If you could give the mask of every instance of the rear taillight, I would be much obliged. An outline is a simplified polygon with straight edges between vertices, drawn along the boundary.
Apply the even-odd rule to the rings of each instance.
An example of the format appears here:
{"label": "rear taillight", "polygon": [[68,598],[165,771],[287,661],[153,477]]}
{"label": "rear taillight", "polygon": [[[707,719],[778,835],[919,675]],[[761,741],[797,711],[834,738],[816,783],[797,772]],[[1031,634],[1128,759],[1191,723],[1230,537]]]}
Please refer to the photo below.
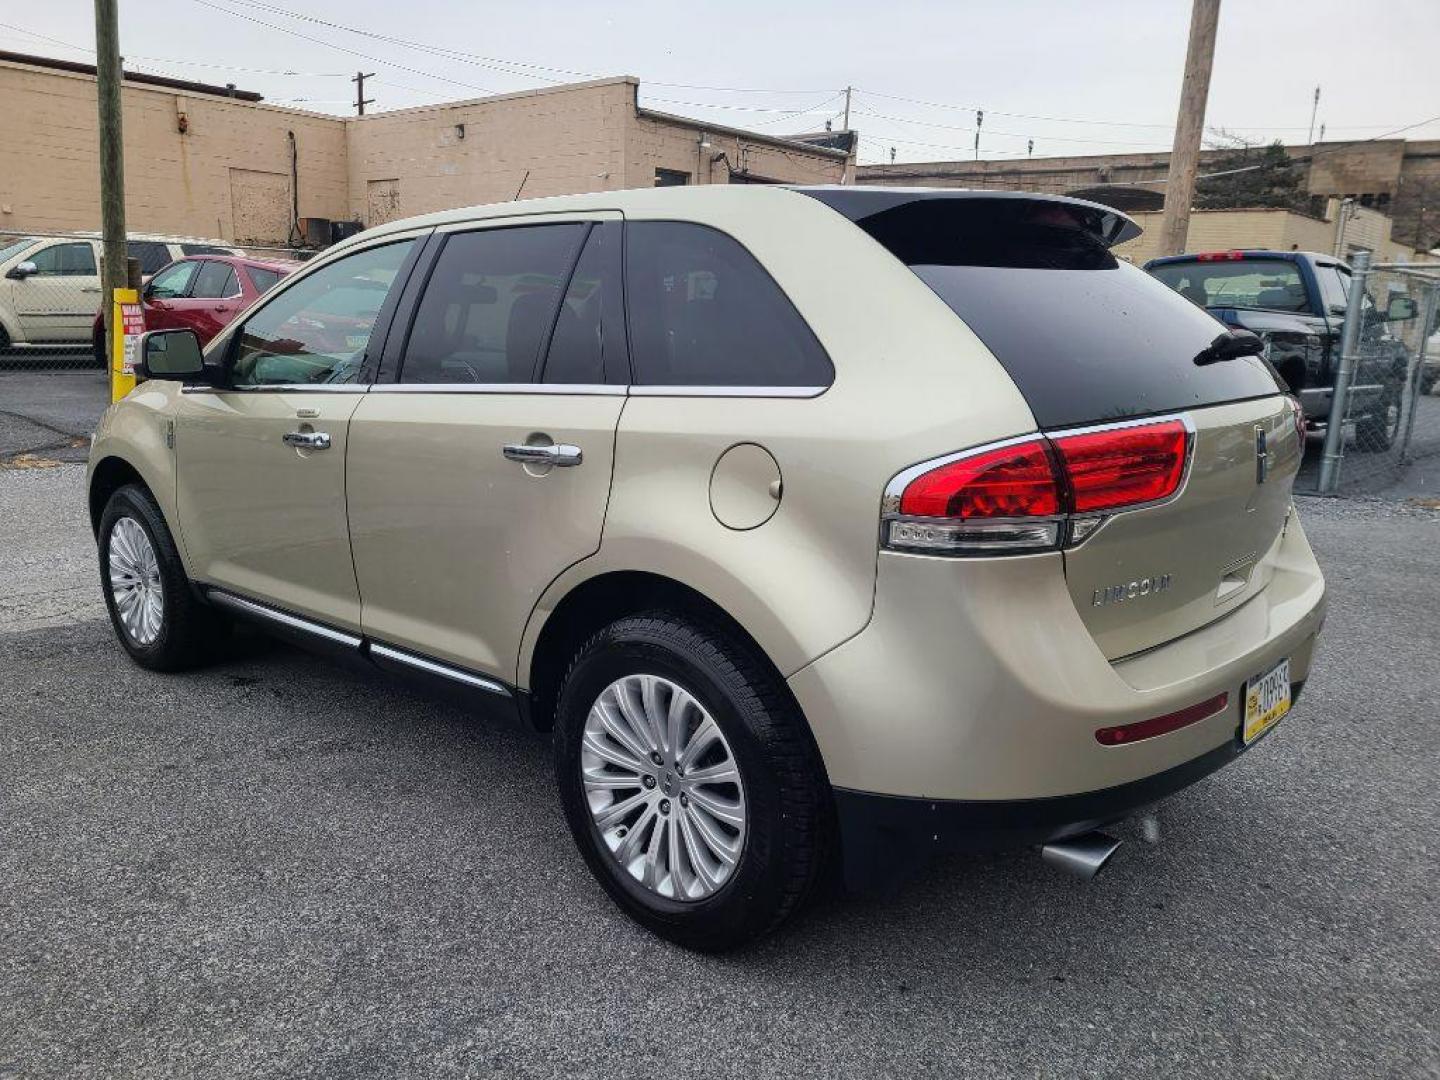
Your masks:
{"label": "rear taillight", "polygon": [[1301,447],[1305,446],[1307,431],[1307,424],[1302,403],[1294,395],[1287,395],[1286,400],[1292,415],[1292,419]]}
{"label": "rear taillight", "polygon": [[1187,459],[1188,433],[1183,421],[1173,420],[1141,426],[1105,429],[1052,438],[1072,488],[1073,512],[1084,513],[1154,502],[1170,497],[1179,487]]}
{"label": "rear taillight", "polygon": [[1090,535],[1107,514],[1164,501],[1180,490],[1188,460],[1191,436],[1187,423],[1179,418],[1114,425],[1074,432],[1009,440],[917,466],[898,475],[886,490],[883,542],[892,549],[955,555],[1008,554],[1052,550]]}

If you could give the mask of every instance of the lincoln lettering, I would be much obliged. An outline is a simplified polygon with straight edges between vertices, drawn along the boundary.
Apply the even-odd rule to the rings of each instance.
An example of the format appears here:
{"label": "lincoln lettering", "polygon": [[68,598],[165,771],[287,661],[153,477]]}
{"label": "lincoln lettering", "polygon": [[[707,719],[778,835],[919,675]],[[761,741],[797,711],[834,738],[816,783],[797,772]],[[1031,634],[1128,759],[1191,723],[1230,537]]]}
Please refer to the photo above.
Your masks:
{"label": "lincoln lettering", "polygon": [[1170,588],[1171,574],[1152,576],[1094,590],[1092,600],[1093,606],[1099,607],[1134,600],[1164,592]]}

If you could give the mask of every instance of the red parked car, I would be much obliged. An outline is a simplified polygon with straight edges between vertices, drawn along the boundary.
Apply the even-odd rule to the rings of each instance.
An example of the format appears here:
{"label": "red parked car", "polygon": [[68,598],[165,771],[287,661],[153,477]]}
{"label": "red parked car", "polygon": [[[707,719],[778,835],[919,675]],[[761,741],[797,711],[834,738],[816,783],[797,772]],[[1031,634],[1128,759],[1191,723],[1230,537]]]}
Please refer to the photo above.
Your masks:
{"label": "red parked car", "polygon": [[[237,256],[195,256],[178,259],[156,272],[143,287],[141,298],[146,330],[175,329],[193,329],[204,345],[236,316],[281,279],[300,267],[302,263]],[[95,356],[104,365],[109,351],[105,347],[102,313],[97,312],[93,332]]]}

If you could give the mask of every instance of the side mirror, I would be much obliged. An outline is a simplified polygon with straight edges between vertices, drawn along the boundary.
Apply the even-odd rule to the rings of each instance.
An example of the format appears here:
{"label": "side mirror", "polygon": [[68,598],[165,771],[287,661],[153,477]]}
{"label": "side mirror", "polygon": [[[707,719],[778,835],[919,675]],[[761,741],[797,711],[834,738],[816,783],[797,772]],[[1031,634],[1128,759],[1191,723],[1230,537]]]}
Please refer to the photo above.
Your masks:
{"label": "side mirror", "polygon": [[38,273],[39,272],[37,264],[32,261],[26,260],[17,264],[6,273],[7,278],[15,280],[23,280]]}
{"label": "side mirror", "polygon": [[1386,310],[1385,321],[1389,322],[1406,321],[1418,318],[1418,304],[1414,298],[1406,296],[1395,296],[1390,299]]}
{"label": "side mirror", "polygon": [[165,379],[183,381],[199,381],[204,372],[203,354],[198,338],[193,331],[185,329],[153,331],[142,334],[138,342],[136,372],[137,379]]}

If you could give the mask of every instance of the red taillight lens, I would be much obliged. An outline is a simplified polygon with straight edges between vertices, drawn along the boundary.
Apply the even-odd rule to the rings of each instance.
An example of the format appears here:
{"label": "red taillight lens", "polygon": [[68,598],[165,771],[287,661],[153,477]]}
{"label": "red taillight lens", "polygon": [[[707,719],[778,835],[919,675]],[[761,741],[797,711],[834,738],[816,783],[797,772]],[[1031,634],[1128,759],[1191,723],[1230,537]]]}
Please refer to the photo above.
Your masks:
{"label": "red taillight lens", "polygon": [[1228,703],[1228,693],[1221,693],[1213,698],[1173,713],[1130,724],[1099,729],[1095,733],[1096,740],[1106,746],[1119,746],[1165,734],[1193,724],[1216,714],[1223,710]]}
{"label": "red taillight lens", "polygon": [[944,464],[916,478],[906,486],[900,499],[899,512],[906,516],[965,519],[1052,516],[1060,513],[1060,486],[1046,441],[1038,439],[992,450]]}
{"label": "red taillight lens", "polygon": [[1175,493],[1181,481],[1187,456],[1188,436],[1184,423],[1177,420],[1051,438],[1068,478],[1072,494],[1074,512],[1083,513],[1159,501]]}
{"label": "red taillight lens", "polygon": [[1305,446],[1307,431],[1307,424],[1302,403],[1293,394],[1286,399],[1292,413],[1292,418],[1301,447]]}

